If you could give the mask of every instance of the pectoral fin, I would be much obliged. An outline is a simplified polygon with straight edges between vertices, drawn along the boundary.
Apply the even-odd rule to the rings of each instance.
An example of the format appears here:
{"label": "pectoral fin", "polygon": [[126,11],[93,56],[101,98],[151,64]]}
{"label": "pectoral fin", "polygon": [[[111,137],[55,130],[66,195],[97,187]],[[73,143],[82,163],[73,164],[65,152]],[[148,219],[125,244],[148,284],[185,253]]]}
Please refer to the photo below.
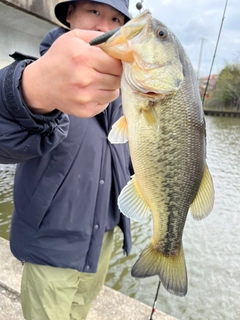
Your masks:
{"label": "pectoral fin", "polygon": [[135,176],[133,176],[133,177],[128,183],[122,190],[119,196],[118,201],[118,205],[121,212],[126,216],[131,219],[135,221],[146,221],[151,213],[150,209],[146,203],[139,189]]}
{"label": "pectoral fin", "polygon": [[159,130],[160,122],[159,124],[159,119],[154,107],[151,107],[147,109],[143,109],[143,115],[149,127],[155,131],[156,132],[160,131]]}
{"label": "pectoral fin", "polygon": [[119,144],[126,143],[128,140],[128,132],[127,121],[125,116],[122,116],[118,121],[114,123],[110,132],[108,136],[108,140],[113,144]]}
{"label": "pectoral fin", "polygon": [[194,219],[199,220],[201,220],[209,215],[213,208],[214,200],[214,188],[212,178],[208,168],[206,164],[205,168],[200,186],[197,194],[195,198],[190,207],[190,209]]}

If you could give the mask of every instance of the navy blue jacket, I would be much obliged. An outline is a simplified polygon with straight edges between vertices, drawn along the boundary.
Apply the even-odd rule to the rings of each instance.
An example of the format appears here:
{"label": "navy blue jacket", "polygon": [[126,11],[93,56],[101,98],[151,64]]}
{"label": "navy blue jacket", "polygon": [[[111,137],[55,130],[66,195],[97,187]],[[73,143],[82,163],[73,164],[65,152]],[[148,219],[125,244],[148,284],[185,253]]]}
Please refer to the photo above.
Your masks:
{"label": "navy blue jacket", "polygon": [[[0,71],[0,163],[18,163],[16,171],[14,189],[14,207],[10,235],[10,247],[15,257],[22,261],[65,268],[71,268],[90,273],[96,272],[104,232],[111,230],[117,225],[122,229],[124,238],[123,243],[124,250],[128,254],[131,246],[130,225],[129,219],[120,214],[117,204],[117,198],[121,190],[130,178],[131,168],[128,144],[113,145],[107,140],[107,136],[112,126],[122,114],[121,97],[110,103],[106,110],[95,117],[84,119],[73,116],[68,116],[56,110],[48,115],[33,115],[25,105],[21,95],[21,88],[20,84],[22,71],[32,59],[21,61],[17,60],[11,65]],[[57,36],[65,32],[63,28],[53,30],[44,40],[41,46],[41,52],[48,48]]]}

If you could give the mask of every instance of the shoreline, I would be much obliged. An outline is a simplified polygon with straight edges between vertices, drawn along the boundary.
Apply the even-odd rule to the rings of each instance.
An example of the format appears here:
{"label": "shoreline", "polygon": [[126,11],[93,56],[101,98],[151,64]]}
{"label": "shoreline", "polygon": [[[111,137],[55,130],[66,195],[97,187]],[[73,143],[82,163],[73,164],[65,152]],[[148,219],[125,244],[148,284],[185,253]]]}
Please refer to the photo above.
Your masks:
{"label": "shoreline", "polygon": [[204,114],[207,115],[212,116],[229,117],[239,118],[240,116],[240,112],[232,111],[228,111],[212,110],[204,110]]}
{"label": "shoreline", "polygon": [[[22,270],[22,264],[18,260],[14,258],[9,249],[9,241],[2,238],[0,238],[0,250],[1,254],[0,263],[0,320],[24,320],[21,310],[20,301],[20,286]],[[125,319],[132,320],[148,320],[153,308],[108,287],[104,286],[98,297],[94,301],[87,320],[95,320],[99,319],[104,320],[121,320]],[[157,310],[153,317],[154,320],[177,320],[176,318],[161,312],[162,311]]]}

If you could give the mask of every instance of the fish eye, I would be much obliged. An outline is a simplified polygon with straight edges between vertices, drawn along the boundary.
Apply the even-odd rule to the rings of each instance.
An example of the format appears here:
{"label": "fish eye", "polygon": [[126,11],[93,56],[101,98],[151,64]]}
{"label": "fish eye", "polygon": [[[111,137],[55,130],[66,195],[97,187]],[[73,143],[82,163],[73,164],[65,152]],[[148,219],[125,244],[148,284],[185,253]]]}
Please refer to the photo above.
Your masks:
{"label": "fish eye", "polygon": [[162,28],[157,31],[157,36],[161,39],[166,39],[168,37],[168,33],[166,29],[164,28]]}

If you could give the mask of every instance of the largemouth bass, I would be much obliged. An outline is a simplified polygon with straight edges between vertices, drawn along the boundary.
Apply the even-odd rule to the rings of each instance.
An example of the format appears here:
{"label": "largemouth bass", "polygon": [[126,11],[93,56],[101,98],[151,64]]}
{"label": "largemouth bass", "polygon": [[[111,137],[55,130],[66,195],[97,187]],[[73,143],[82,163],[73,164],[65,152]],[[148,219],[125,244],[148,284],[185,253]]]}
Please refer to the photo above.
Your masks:
{"label": "largemouth bass", "polygon": [[207,216],[213,208],[214,196],[213,182],[206,161],[206,135],[204,114],[200,98],[198,84],[191,63],[178,39],[168,27],[156,19],[152,18],[151,13],[147,10],[122,27],[101,46],[102,50],[111,56],[120,59],[123,65],[123,72],[121,84],[123,109],[124,116],[113,126],[108,139],[113,143],[120,143],[129,142],[130,154],[135,174],[122,191],[118,199],[119,208],[124,215],[136,221],[144,221],[151,213],[153,220],[153,233],[150,243],[143,251],[134,265],[131,272],[132,276],[140,278],[158,275],[165,288],[171,293],[181,296],[187,295],[187,275],[182,243],[183,230],[189,209],[195,219],[200,220]]}

